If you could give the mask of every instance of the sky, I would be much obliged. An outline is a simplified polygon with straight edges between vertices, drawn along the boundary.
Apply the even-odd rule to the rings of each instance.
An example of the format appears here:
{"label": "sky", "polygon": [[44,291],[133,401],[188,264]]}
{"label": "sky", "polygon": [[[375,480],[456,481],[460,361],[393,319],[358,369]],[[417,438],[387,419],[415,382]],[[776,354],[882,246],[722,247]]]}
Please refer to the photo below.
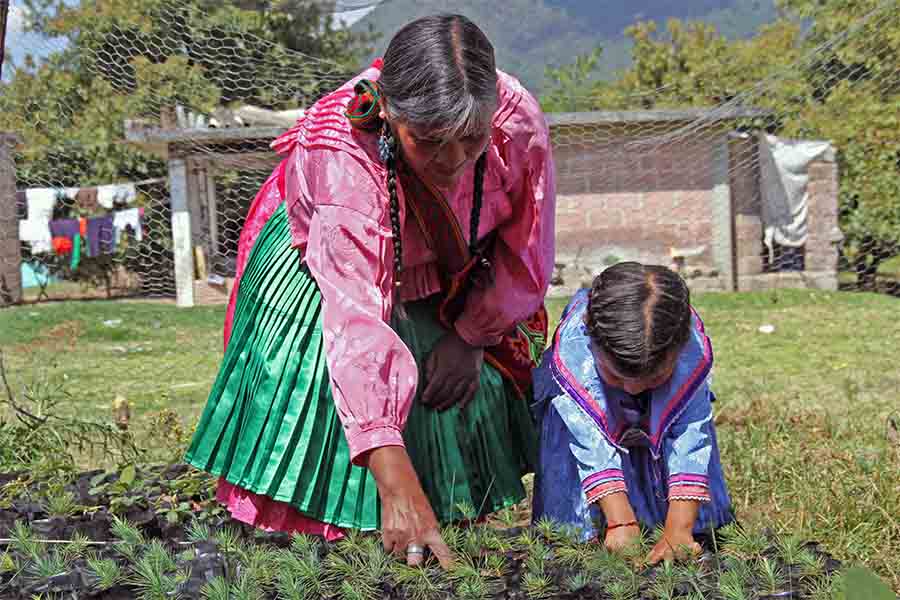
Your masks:
{"label": "sky", "polygon": [[[51,52],[61,48],[64,43],[64,38],[46,38],[42,35],[31,33],[25,33],[24,28],[26,15],[24,7],[13,0],[10,6],[7,21],[7,29],[5,49],[7,62],[11,60],[13,64],[20,64],[28,52],[39,57],[45,56]],[[3,80],[8,80],[11,70],[8,63],[4,65]]]}
{"label": "sky", "polygon": [[351,10],[335,13],[336,18],[345,22],[348,26],[351,25],[369,13],[375,7],[370,7],[356,10]]}

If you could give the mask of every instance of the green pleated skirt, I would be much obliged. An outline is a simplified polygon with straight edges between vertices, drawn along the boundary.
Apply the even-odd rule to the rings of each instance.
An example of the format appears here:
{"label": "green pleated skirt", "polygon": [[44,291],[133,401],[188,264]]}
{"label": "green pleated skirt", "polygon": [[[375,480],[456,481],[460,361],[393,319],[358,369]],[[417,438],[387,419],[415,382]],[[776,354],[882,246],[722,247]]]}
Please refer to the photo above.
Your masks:
{"label": "green pleated skirt", "polygon": [[[349,449],[333,401],[322,338],[320,290],[291,241],[286,212],[283,205],[270,218],[254,244],[240,283],[231,336],[217,377],[185,460],[246,490],[289,504],[304,516],[336,526],[364,530],[379,529],[380,507],[375,481],[367,469],[351,465]],[[423,406],[416,397],[404,430],[404,442],[425,491],[440,522],[462,519],[461,506],[467,505],[484,515],[516,503],[526,497],[521,477],[533,470],[537,439],[526,400],[521,399],[492,366],[484,364],[478,394],[464,410],[454,407],[440,413]],[[446,332],[436,320],[436,299],[427,299],[405,305],[409,318],[395,323],[395,330],[411,351],[419,365],[420,391],[425,388],[424,363],[432,347]]]}

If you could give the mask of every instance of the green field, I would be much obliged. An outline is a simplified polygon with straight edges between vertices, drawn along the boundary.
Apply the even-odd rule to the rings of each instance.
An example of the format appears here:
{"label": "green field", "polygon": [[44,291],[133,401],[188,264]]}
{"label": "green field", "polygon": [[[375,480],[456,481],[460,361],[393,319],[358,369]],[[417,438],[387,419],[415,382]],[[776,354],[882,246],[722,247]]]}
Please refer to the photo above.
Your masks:
{"label": "green field", "polygon": [[[900,590],[900,439],[888,425],[892,415],[900,419],[900,373],[897,350],[900,346],[900,306],[897,299],[869,294],[782,291],[751,294],[705,294],[694,301],[708,327],[715,349],[714,388],[718,397],[716,409],[723,462],[741,522],[755,527],[794,532],[822,542],[839,558],[871,566]],[[121,394],[132,404],[131,427],[141,444],[152,449],[159,446],[158,413],[171,408],[189,428],[201,410],[222,353],[221,323],[225,312],[222,307],[181,310],[165,303],[96,301],[28,305],[0,311],[0,345],[14,391],[45,378],[64,383],[71,397],[66,409],[85,418],[112,419],[112,399]],[[563,302],[551,301],[551,313],[559,315]],[[772,334],[758,332],[764,323],[775,326]]]}

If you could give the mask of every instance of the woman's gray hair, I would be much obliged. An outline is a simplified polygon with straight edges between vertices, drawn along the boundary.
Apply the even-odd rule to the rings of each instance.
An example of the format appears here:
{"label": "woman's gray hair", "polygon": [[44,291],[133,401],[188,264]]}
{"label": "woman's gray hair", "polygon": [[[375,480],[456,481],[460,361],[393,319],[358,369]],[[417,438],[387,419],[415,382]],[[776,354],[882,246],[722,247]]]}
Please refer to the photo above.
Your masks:
{"label": "woman's gray hair", "polygon": [[418,19],[401,28],[391,40],[384,56],[384,64],[379,83],[389,117],[445,138],[457,138],[481,132],[489,125],[497,106],[497,78],[493,46],[482,31],[466,17],[459,15],[435,15]]}

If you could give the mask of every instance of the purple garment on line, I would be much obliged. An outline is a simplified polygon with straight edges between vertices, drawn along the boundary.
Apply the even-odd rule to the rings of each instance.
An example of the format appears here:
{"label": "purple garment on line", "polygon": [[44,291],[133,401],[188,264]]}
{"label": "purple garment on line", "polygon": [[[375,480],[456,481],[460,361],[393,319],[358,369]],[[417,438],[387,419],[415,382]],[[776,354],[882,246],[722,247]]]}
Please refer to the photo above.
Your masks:
{"label": "purple garment on line", "polygon": [[87,232],[88,256],[94,257],[102,254],[110,254],[113,250],[114,231],[113,228],[113,216],[106,216],[87,219]]}
{"label": "purple garment on line", "polygon": [[64,237],[70,240],[74,240],[74,238],[80,234],[80,225],[78,220],[74,219],[61,219],[57,220],[53,220],[49,222],[50,231],[53,238],[58,237]]}
{"label": "purple garment on line", "polygon": [[23,191],[15,191],[16,212],[17,218],[19,220],[23,220],[27,219],[27,198],[26,193],[23,189]]}

